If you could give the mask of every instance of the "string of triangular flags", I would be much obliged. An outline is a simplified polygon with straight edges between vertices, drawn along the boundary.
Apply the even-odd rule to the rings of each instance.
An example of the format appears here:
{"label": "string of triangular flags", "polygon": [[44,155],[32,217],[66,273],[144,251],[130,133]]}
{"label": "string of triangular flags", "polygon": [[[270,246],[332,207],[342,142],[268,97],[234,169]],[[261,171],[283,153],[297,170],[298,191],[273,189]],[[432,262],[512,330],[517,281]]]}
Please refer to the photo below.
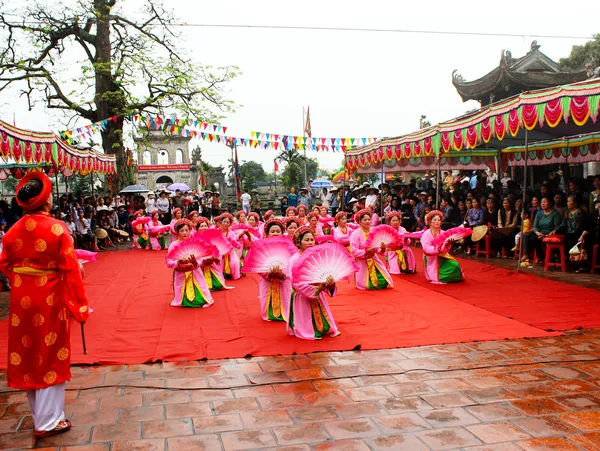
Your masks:
{"label": "string of triangular flags", "polygon": [[[251,138],[241,138],[228,135],[226,126],[188,119],[166,118],[155,115],[132,115],[127,118],[137,124],[142,124],[151,130],[161,130],[168,134],[195,138],[213,142],[264,149],[283,150],[337,151],[343,151],[370,144],[380,139],[375,137],[355,138],[335,138],[310,137],[251,131]],[[61,133],[62,138],[72,142],[78,141],[74,138],[84,136],[92,136],[93,133],[105,130],[108,121],[114,121],[118,117],[114,116],[98,122]]]}
{"label": "string of triangular flags", "polygon": [[109,121],[115,122],[117,120],[117,116],[112,116],[112,117],[102,120],[98,122],[87,125],[73,129],[61,132],[60,134],[63,139],[71,144],[75,144],[79,140],[75,138],[84,137],[82,136],[92,137],[94,133],[98,133],[105,130],[107,126]]}

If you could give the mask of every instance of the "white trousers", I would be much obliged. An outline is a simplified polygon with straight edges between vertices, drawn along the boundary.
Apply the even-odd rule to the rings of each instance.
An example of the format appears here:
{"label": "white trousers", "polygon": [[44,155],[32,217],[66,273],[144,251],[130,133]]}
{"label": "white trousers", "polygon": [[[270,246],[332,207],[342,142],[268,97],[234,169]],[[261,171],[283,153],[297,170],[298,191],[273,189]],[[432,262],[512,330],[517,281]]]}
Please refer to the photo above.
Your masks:
{"label": "white trousers", "polygon": [[55,385],[42,389],[26,391],[32,411],[35,431],[40,432],[49,431],[55,428],[61,420],[65,419],[64,411],[65,393],[65,383]]}

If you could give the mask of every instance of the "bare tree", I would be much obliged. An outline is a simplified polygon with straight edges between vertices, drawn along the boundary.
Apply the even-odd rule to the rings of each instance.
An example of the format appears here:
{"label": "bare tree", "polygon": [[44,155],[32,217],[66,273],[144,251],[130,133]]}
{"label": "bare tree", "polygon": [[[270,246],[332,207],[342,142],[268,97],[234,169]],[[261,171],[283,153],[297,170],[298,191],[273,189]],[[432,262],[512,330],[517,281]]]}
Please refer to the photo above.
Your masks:
{"label": "bare tree", "polygon": [[[123,146],[123,119],[133,114],[167,114],[180,113],[200,121],[216,122],[235,105],[222,94],[225,84],[239,74],[236,66],[214,68],[200,65],[184,55],[185,51],[178,51],[184,44],[175,29],[176,22],[172,12],[164,8],[161,0],[136,0],[141,5],[130,18],[124,11],[121,0],[77,0],[71,7],[57,1],[54,5],[36,0],[31,0],[22,8],[10,10],[0,2],[0,93],[15,85],[26,98],[30,109],[38,102],[43,102],[47,108],[63,110],[73,118],[78,116],[96,122],[116,115],[118,120],[109,122],[107,128],[102,134],[103,147],[106,153],[116,154],[118,176],[112,179],[113,191],[130,183]],[[127,2],[128,11],[132,9],[131,2]]]}

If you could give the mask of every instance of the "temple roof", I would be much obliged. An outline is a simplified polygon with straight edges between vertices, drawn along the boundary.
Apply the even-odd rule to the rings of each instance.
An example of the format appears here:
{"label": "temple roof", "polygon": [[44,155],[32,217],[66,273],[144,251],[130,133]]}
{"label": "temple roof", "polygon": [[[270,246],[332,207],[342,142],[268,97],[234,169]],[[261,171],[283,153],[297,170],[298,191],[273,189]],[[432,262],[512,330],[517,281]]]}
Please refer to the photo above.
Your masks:
{"label": "temple roof", "polygon": [[466,81],[455,70],[452,75],[453,79],[453,84],[464,101],[471,100],[479,101],[482,107],[525,91],[540,89],[582,81],[589,77],[586,70],[572,70],[562,67],[539,50],[539,46],[536,41],[532,41],[530,52],[520,58],[513,58],[510,51],[502,51],[499,66],[479,79],[472,81]]}

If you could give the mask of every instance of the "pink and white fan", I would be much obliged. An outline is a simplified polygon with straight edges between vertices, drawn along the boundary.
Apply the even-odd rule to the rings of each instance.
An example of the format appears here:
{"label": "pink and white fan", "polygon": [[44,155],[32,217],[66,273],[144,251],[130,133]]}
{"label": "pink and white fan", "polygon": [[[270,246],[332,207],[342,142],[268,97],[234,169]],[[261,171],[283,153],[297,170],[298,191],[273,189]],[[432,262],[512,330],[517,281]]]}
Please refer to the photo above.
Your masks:
{"label": "pink and white fan", "polygon": [[148,230],[148,234],[153,237],[157,237],[159,234],[163,234],[163,235],[171,231],[170,226],[171,225],[163,225],[159,226],[150,226]]}
{"label": "pink and white fan", "polygon": [[397,231],[393,227],[386,225],[380,225],[373,228],[369,234],[366,243],[368,248],[379,248],[382,243],[387,247],[393,248],[394,247],[398,247],[402,244],[399,236]]}
{"label": "pink and white fan", "polygon": [[432,244],[435,246],[440,246],[444,244],[450,240],[459,240],[466,237],[471,235],[474,229],[462,227],[456,227],[443,231],[441,231],[438,236],[433,239]]}
{"label": "pink and white fan", "polygon": [[359,270],[354,259],[343,245],[333,242],[329,242],[318,246],[313,246],[302,253],[301,257],[297,260],[292,269],[293,282],[296,284],[318,284],[325,283],[326,279],[330,276],[337,282],[346,279]]}
{"label": "pink and white fan", "polygon": [[244,233],[246,231],[250,233],[252,235],[258,238],[260,237],[259,231],[255,228],[247,224],[236,223],[236,224],[231,225],[230,230],[234,231],[238,237]]}
{"label": "pink and white fan", "polygon": [[427,229],[428,228],[424,228],[423,230],[415,232],[411,232],[401,233],[399,234],[400,238],[405,239],[403,238],[414,239],[421,239],[423,234]]}
{"label": "pink and white fan", "polygon": [[297,251],[289,237],[283,236],[279,236],[255,241],[249,250],[244,260],[244,271],[255,273],[270,273],[278,268],[285,273],[290,259]]}
{"label": "pink and white fan", "polygon": [[216,229],[201,229],[193,236],[208,243],[216,247],[218,251],[218,256],[222,256],[228,254],[234,248],[231,244],[222,234],[220,230]]}
{"label": "pink and white fan", "polygon": [[88,263],[92,262],[96,262],[96,259],[97,253],[81,249],[76,249],[75,252],[76,255],[80,264]]}
{"label": "pink and white fan", "polygon": [[181,260],[188,259],[192,256],[197,260],[207,257],[214,257],[218,256],[218,251],[216,247],[198,238],[196,233],[189,238],[178,242],[171,247],[170,247],[166,258],[173,260]]}

